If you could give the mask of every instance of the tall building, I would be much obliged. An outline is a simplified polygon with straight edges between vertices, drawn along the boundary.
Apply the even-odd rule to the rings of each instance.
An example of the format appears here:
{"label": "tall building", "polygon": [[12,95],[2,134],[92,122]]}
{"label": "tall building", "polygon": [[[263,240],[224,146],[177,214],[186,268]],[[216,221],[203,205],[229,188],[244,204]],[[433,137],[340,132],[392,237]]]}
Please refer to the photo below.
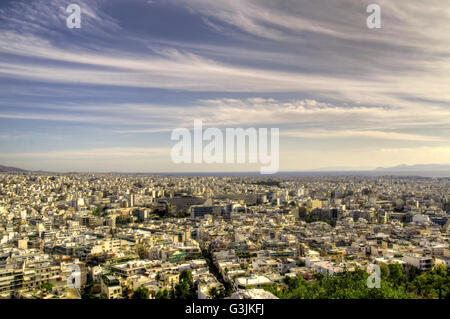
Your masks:
{"label": "tall building", "polygon": [[132,192],[129,196],[129,207],[134,207],[135,205],[135,194],[133,193]]}
{"label": "tall building", "polygon": [[191,218],[202,218],[206,215],[218,216],[222,216],[223,212],[225,211],[223,207],[221,206],[192,206],[191,209]]}

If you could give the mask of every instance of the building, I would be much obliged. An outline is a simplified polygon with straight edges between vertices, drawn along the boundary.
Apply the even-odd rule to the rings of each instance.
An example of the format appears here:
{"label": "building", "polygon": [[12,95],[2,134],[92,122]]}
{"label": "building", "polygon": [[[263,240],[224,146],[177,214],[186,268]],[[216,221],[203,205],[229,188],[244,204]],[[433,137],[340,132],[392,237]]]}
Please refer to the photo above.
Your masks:
{"label": "building", "polygon": [[234,285],[235,289],[242,289],[253,288],[272,284],[271,280],[265,276],[252,275],[249,277],[239,277],[234,279]]}
{"label": "building", "polygon": [[120,282],[115,276],[111,275],[102,275],[101,278],[101,292],[109,299],[116,299],[121,297],[122,293],[122,289],[120,283]]}
{"label": "building", "polygon": [[408,255],[404,255],[403,260],[404,262],[417,268],[421,270],[431,270],[433,264],[433,260],[432,257],[427,256],[423,256],[416,254],[406,254]]}
{"label": "building", "polygon": [[225,210],[222,206],[193,206],[192,205],[190,214],[192,219],[205,217],[205,215],[220,216],[222,216],[222,212],[226,211]]}

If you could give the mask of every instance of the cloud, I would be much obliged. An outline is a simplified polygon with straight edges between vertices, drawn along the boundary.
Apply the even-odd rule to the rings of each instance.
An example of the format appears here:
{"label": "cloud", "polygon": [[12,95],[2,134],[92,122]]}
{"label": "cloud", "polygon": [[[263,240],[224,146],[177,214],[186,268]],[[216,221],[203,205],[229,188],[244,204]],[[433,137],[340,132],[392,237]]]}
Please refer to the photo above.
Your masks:
{"label": "cloud", "polygon": [[[29,131],[37,123],[43,127],[50,121],[57,126],[83,122],[82,128],[102,127],[102,133],[117,137],[117,147],[102,150],[116,155],[121,168],[129,158],[119,148],[137,138],[166,135],[175,127],[191,127],[194,119],[204,119],[204,126],[225,127],[247,126],[280,128],[281,138],[301,150],[310,166],[347,166],[349,161],[364,166],[380,161],[376,166],[396,164],[388,156],[403,158],[402,152],[378,152],[405,144],[410,160],[426,158],[425,149],[449,159],[442,147],[449,142],[450,106],[450,8],[439,0],[399,2],[379,0],[382,11],[382,30],[370,30],[365,27],[365,7],[370,1],[306,1],[231,0],[217,1],[195,0],[167,0],[151,4],[156,10],[149,10],[148,14],[155,14],[167,6],[167,20],[135,15],[137,21],[131,21],[123,6],[134,6],[136,2],[78,1],[83,13],[81,30],[69,30],[65,25],[67,1],[34,0],[30,2],[15,1],[0,7],[0,119],[3,125],[1,134],[11,136],[18,120],[27,120]],[[87,167],[89,157],[96,158],[95,151],[60,151],[55,151],[53,161],[83,161]],[[324,144],[328,139],[344,141],[341,152],[333,149],[333,162],[321,153],[300,141],[312,140],[311,145]],[[14,156],[32,159],[37,154],[14,153],[14,145],[9,145],[12,161]],[[144,150],[134,149],[142,160],[133,163],[146,166]],[[65,137],[69,146],[77,134],[75,129]],[[374,147],[366,153],[356,147],[366,143]],[[171,20],[172,4],[176,4],[176,14]],[[93,167],[101,168],[100,160],[96,160]],[[149,21],[154,32],[148,32]],[[1,138],[4,146],[9,139]]]}
{"label": "cloud", "polygon": [[[364,101],[364,103],[398,105],[405,104],[400,96],[408,97],[412,95],[422,99],[439,99],[450,104],[450,93],[446,84],[449,80],[450,50],[436,42],[431,47],[417,27],[411,29],[391,30],[395,35],[386,42],[393,44],[411,34],[415,34],[417,39],[401,50],[374,44],[368,47],[364,41],[352,44],[337,42],[336,46],[328,40],[310,38],[300,33],[306,43],[300,50],[293,46],[274,51],[272,46],[267,46],[262,50],[249,46],[244,50],[234,45],[229,51],[237,50],[233,59],[247,61],[249,56],[261,57],[265,65],[244,66],[240,63],[222,62],[224,56],[217,56],[220,47],[195,45],[190,48],[197,53],[175,48],[178,44],[153,46],[146,52],[130,52],[126,49],[130,42],[141,45],[146,43],[146,39],[136,39],[120,28],[113,18],[107,16],[99,9],[100,1],[83,5],[94,28],[82,32],[83,40],[64,34],[55,41],[54,31],[68,29],[61,25],[63,16],[52,13],[55,9],[39,0],[37,5],[29,7],[23,5],[24,20],[12,19],[4,9],[1,14],[7,22],[21,26],[33,24],[26,28],[7,28],[0,31],[0,53],[14,54],[17,58],[0,64],[0,74],[10,78],[57,83],[136,87],[194,91],[227,92],[300,92],[314,94],[318,97],[335,99],[350,102]],[[205,10],[212,15],[236,17],[242,16],[252,21],[267,20],[274,24],[285,23],[293,29],[301,29],[303,18],[292,14],[295,10],[280,10],[263,2],[243,1],[205,2],[197,0],[189,3],[189,8],[211,8]],[[304,28],[312,28],[318,32],[323,29],[335,33],[352,35],[349,29],[360,30],[353,22],[349,26],[332,16],[316,16],[312,13]],[[98,45],[97,37],[107,38],[114,35],[128,45],[114,48]],[[325,9],[305,4],[301,9],[309,13]],[[374,32],[369,32],[363,28],[363,37],[385,37]],[[448,29],[448,21],[431,31],[443,34],[442,29]],[[435,21],[443,21],[425,9],[424,15]],[[292,67],[290,71],[280,68],[286,59]],[[34,32],[35,25],[39,25],[45,32]],[[314,51],[310,49],[317,39],[319,48]],[[216,59],[206,57],[215,51]],[[347,3],[343,8],[357,9]],[[401,12],[397,7],[393,7],[391,12]],[[419,10],[404,11],[412,15]],[[290,23],[288,17],[295,19],[296,23]],[[44,15],[49,15],[51,19],[44,19]],[[20,57],[34,60],[19,60]],[[293,3],[289,3],[295,8],[300,9]],[[449,36],[443,36],[443,42]],[[448,12],[444,10],[444,18]]]}
{"label": "cloud", "polygon": [[[56,39],[63,37],[68,37],[68,33],[72,35],[71,40],[76,33],[71,32],[66,26],[66,21],[69,15],[65,9],[71,4],[75,3],[71,0],[34,0],[32,1],[15,1],[10,4],[0,8],[0,18],[3,22],[2,29],[21,34],[25,34],[46,35]],[[107,3],[103,0],[91,0],[87,1],[81,0],[77,0],[76,4],[80,6],[81,12],[81,27],[85,33],[78,33],[79,36],[88,33],[91,35],[107,37],[113,37],[114,32],[121,30],[119,24],[111,17],[104,13],[100,7]]]}
{"label": "cloud", "polygon": [[429,142],[434,142],[445,141],[440,137],[419,135],[417,134],[409,134],[393,132],[377,131],[369,131],[347,130],[314,130],[310,131],[306,130],[296,130],[294,131],[283,131],[281,135],[292,137],[310,138],[329,139],[338,139],[361,138],[386,139],[389,140],[412,141]]}
{"label": "cloud", "polygon": [[[267,39],[279,41],[300,41],[307,31],[316,35],[325,35],[329,38],[345,39],[363,41],[366,45],[368,42],[387,43],[408,46],[426,46],[435,41],[440,42],[444,39],[449,37],[449,26],[450,10],[440,0],[432,0],[425,3],[419,1],[397,2],[386,0],[376,1],[382,11],[382,21],[383,29],[378,32],[369,32],[365,24],[367,16],[366,7],[373,2],[368,0],[357,3],[351,0],[329,1],[288,0],[281,3],[265,0],[227,0],[221,1],[195,0],[172,0],[177,4],[183,4],[191,11],[202,15],[206,23],[212,23],[210,19],[238,28],[246,33]],[[431,37],[426,30],[433,28],[437,30]],[[397,37],[400,33],[406,37]]]}
{"label": "cloud", "polygon": [[[430,106],[425,113],[421,107],[411,105],[407,107],[379,107],[359,105],[337,105],[310,99],[281,101],[271,98],[254,97],[246,99],[214,99],[202,100],[183,106],[140,103],[79,105],[73,104],[68,105],[62,104],[37,106],[25,113],[0,111],[0,118],[87,123],[91,124],[100,123],[113,126],[113,131],[120,134],[157,133],[168,132],[177,127],[191,128],[195,119],[202,119],[205,127],[279,127],[281,135],[286,137],[347,139],[354,138],[364,138],[426,142],[448,142],[448,137],[443,137],[438,127],[449,125],[450,111],[447,107]],[[410,133],[422,127],[427,129],[427,134]],[[432,131],[429,126],[435,127]]]}
{"label": "cloud", "polygon": [[6,153],[0,154],[0,158],[8,159],[9,158],[17,158],[24,159],[29,158],[39,160],[45,159],[60,160],[79,160],[83,159],[94,160],[115,159],[120,158],[143,158],[168,157],[170,154],[170,148],[156,148],[148,147],[150,148],[122,147],[111,147],[109,148],[81,149],[82,150],[63,150],[43,152],[32,152],[10,153]]}

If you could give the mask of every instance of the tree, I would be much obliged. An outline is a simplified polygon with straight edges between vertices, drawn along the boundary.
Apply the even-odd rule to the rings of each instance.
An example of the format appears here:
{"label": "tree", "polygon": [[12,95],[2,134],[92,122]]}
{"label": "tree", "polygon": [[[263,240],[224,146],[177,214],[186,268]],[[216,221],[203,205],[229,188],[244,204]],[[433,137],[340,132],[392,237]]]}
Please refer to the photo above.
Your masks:
{"label": "tree", "polygon": [[447,271],[445,265],[438,265],[430,271],[424,272],[422,273],[413,280],[412,285],[413,290],[419,295],[428,298],[435,298],[440,299],[447,298],[450,293],[450,275]]}
{"label": "tree", "polygon": [[212,299],[222,299],[228,296],[227,293],[226,289],[222,286],[221,285],[218,289],[216,286],[214,286],[209,289],[208,294]]}
{"label": "tree", "polygon": [[93,215],[95,216],[99,216],[101,212],[101,211],[97,206],[92,212]]}
{"label": "tree", "polygon": [[149,299],[149,290],[143,286],[140,286],[139,288],[135,290],[131,298],[134,299]]}
{"label": "tree", "polygon": [[283,278],[287,287],[275,285],[263,287],[280,298],[297,299],[397,299],[416,298],[414,294],[406,290],[404,286],[395,287],[392,282],[386,281],[382,277],[381,288],[368,288],[366,281],[369,275],[368,273],[360,269],[356,269],[353,273],[348,271],[336,274],[332,276],[328,275],[318,274],[313,281],[306,281],[300,276],[292,278],[288,277]]}
{"label": "tree", "polygon": [[433,277],[434,287],[437,290],[439,299],[442,299],[444,295],[447,295],[450,289],[449,284],[450,283],[448,273],[447,275],[447,270],[445,265],[438,265],[432,270],[431,275]]}
{"label": "tree", "polygon": [[188,270],[184,270],[180,273],[179,277],[179,281],[175,286],[172,293],[173,293],[173,298],[176,299],[193,299],[195,296],[193,278],[191,272]]}
{"label": "tree", "polygon": [[187,299],[188,297],[190,288],[188,282],[184,281],[180,281],[175,287],[174,292],[174,298],[177,299]]}
{"label": "tree", "polygon": [[81,298],[84,299],[100,299],[95,295],[101,292],[101,286],[92,282],[89,283],[89,284],[85,286],[81,293]]}
{"label": "tree", "polygon": [[211,287],[208,291],[208,295],[213,299],[217,299],[218,293],[218,291],[216,287],[215,286]]}
{"label": "tree", "polygon": [[394,284],[394,286],[399,286],[403,280],[404,281],[406,278],[406,276],[403,271],[403,267],[401,264],[397,263],[392,263],[394,264],[389,264],[389,271],[390,275],[389,278]]}
{"label": "tree", "polygon": [[53,287],[53,285],[51,283],[47,282],[43,282],[40,287],[44,292],[51,292]]}
{"label": "tree", "polygon": [[380,266],[381,273],[381,277],[386,279],[390,277],[390,271],[388,265],[384,264],[380,264],[379,266]]}
{"label": "tree", "polygon": [[122,297],[126,298],[127,299],[128,299],[131,292],[131,289],[128,287],[124,287],[122,291]]}
{"label": "tree", "polygon": [[169,290],[168,292],[165,288],[164,290],[160,290],[156,293],[155,298],[156,299],[170,299],[170,295]]}
{"label": "tree", "polygon": [[179,277],[179,281],[185,281],[189,284],[192,284],[193,282],[193,278],[191,272],[188,270],[184,270],[180,273]]}

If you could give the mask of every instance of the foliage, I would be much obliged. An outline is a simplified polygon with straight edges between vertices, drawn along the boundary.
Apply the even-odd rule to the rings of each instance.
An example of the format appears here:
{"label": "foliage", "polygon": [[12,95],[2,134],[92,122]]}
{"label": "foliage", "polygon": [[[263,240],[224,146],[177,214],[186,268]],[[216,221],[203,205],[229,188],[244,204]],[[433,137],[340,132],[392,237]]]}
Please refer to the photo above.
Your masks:
{"label": "foliage", "polygon": [[239,252],[235,255],[237,255],[237,257],[242,258],[249,258],[256,257],[256,253],[251,253],[247,251],[242,251],[244,252]]}
{"label": "foliage", "polygon": [[255,185],[271,186],[275,186],[280,187],[280,182],[278,181],[273,180],[269,179],[270,180],[265,180],[259,181],[252,183]]}
{"label": "foliage", "polygon": [[164,289],[165,290],[160,290],[156,293],[155,298],[156,299],[170,299],[170,294],[168,290]]}
{"label": "foliage", "polygon": [[191,272],[188,270],[184,270],[180,273],[179,277],[179,281],[182,282],[186,282],[192,285],[193,279]]}
{"label": "foliage", "polygon": [[131,299],[149,299],[149,291],[146,287],[142,286],[141,286],[134,291],[132,296]]}
{"label": "foliage", "polygon": [[122,292],[122,297],[126,299],[128,299],[130,294],[131,294],[132,290],[131,292],[131,289],[126,286],[127,287],[123,287]]}
{"label": "foliage", "polygon": [[53,285],[51,283],[47,282],[43,282],[40,287],[41,289],[42,290],[46,292],[51,292],[53,287]]}
{"label": "foliage", "polygon": [[101,214],[101,210],[97,207],[92,211],[92,214],[95,216],[99,216]]}
{"label": "foliage", "polygon": [[188,211],[184,212],[179,212],[174,215],[174,217],[179,218],[185,218],[190,216],[190,212]]}
{"label": "foliage", "polygon": [[332,276],[320,274],[316,275],[314,280],[306,281],[300,276],[293,278],[285,277],[284,281],[285,285],[274,285],[263,287],[267,290],[271,292],[280,298],[289,299],[403,299],[426,298],[450,298],[450,275],[444,266],[437,266],[433,270],[425,272],[420,272],[416,269],[409,267],[405,268],[399,264],[381,265],[381,288],[368,288],[366,282],[369,275],[365,271],[358,269],[353,272],[343,272]]}
{"label": "foliage", "polygon": [[228,294],[226,290],[223,286],[220,286],[218,289],[215,285],[208,290],[208,295],[213,299],[222,299],[228,296]]}
{"label": "foliage", "polygon": [[188,270],[184,270],[180,273],[179,277],[179,281],[172,292],[173,296],[172,295],[173,299],[193,299],[195,295],[194,287],[193,282],[193,278],[191,272]]}
{"label": "foliage", "polygon": [[83,290],[81,292],[81,298],[84,299],[100,299],[95,295],[96,291],[101,289],[95,289],[100,287],[100,285],[90,282],[89,284],[85,286]]}
{"label": "foliage", "polygon": [[450,299],[450,274],[444,265],[437,265],[434,269],[430,271],[424,272],[414,278],[412,282],[411,289],[418,295],[425,298],[436,299]]}

